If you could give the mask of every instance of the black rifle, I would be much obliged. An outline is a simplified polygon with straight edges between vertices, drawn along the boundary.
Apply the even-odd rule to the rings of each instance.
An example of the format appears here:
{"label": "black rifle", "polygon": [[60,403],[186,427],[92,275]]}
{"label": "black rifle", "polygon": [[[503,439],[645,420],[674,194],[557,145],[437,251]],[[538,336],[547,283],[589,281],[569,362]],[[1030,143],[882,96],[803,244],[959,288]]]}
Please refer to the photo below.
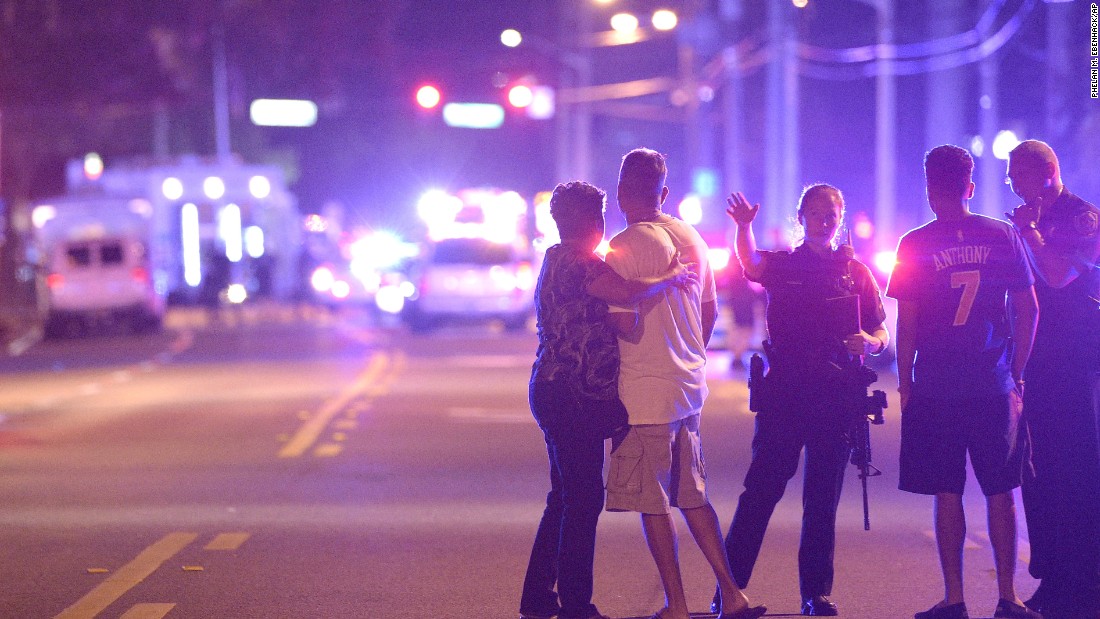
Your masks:
{"label": "black rifle", "polygon": [[887,406],[886,394],[880,390],[875,390],[868,395],[868,388],[877,381],[877,374],[870,368],[864,365],[859,356],[841,368],[841,389],[843,400],[842,405],[849,422],[847,430],[847,436],[851,452],[850,461],[859,471],[859,477],[862,487],[864,530],[870,530],[868,491],[867,479],[883,473],[872,464],[870,436],[869,428],[870,424],[880,425],[884,423],[883,411]]}

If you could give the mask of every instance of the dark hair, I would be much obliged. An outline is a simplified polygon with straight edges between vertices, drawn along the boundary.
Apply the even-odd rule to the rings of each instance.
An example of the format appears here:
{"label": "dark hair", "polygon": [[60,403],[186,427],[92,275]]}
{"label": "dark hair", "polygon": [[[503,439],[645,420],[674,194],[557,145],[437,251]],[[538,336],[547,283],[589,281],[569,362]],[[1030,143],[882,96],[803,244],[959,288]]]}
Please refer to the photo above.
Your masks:
{"label": "dark hair", "polygon": [[593,230],[596,222],[602,222],[606,199],[606,192],[589,183],[581,181],[574,181],[558,184],[554,189],[550,202],[550,211],[557,227],[561,238],[575,238]]}
{"label": "dark hair", "polygon": [[658,196],[664,186],[667,175],[667,165],[665,155],[649,148],[638,148],[629,152],[623,157],[619,177],[619,193],[629,198],[646,198]]}
{"label": "dark hair", "polygon": [[799,200],[797,214],[800,219],[803,215],[804,210],[809,201],[817,198],[818,196],[832,194],[838,199],[841,205],[841,216],[844,212],[844,200],[841,191],[837,188],[829,184],[823,183],[817,183],[806,186],[803,190]]}
{"label": "dark hair", "polygon": [[972,181],[974,162],[969,152],[961,147],[950,145],[941,145],[930,150],[925,154],[924,164],[927,186],[929,194],[951,199],[955,199],[965,196]]}

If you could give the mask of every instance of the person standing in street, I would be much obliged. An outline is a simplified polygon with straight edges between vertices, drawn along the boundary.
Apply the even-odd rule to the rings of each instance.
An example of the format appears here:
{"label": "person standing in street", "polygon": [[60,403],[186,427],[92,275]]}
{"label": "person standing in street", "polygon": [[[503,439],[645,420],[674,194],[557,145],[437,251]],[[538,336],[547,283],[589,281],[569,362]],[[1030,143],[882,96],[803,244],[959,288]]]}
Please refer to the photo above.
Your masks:
{"label": "person standing in street", "polygon": [[549,206],[562,241],[546,251],[535,294],[539,342],[529,387],[531,410],[543,432],[549,458],[551,487],[532,549],[520,603],[521,619],[608,619],[592,604],[593,568],[597,521],[604,503],[603,467],[605,439],[626,426],[627,414],[618,395],[619,354],[616,326],[608,317],[608,303],[629,304],[658,294],[672,286],[694,287],[699,278],[679,260],[672,260],[653,276],[626,282],[594,253],[604,234],[605,192],[585,182],[573,182],[556,186]]}
{"label": "person standing in street", "polygon": [[1048,619],[1095,619],[1100,616],[1100,266],[1100,209],[1070,192],[1063,184],[1057,155],[1047,143],[1027,139],[1010,152],[1007,180],[1015,194],[1025,201],[1008,215],[1025,243],[1035,275],[1039,310],[1039,322],[1033,352],[1025,372],[1024,417],[1031,436],[1035,477],[1024,478],[1022,494],[1032,554],[1029,571],[1041,584],[1027,604]]}
{"label": "person standing in street", "polygon": [[665,590],[666,605],[652,619],[690,619],[677,553],[677,534],[670,508],[677,507],[718,580],[721,592],[720,619],[756,619],[767,612],[764,606],[751,607],[733,579],[722,545],[718,518],[706,494],[706,476],[700,438],[700,417],[707,390],[705,378],[706,348],[717,317],[715,280],[707,258],[707,247],[697,231],[688,224],[661,212],[669,191],[665,183],[667,169],[664,155],[649,149],[636,149],[623,156],[616,196],[629,226],[613,238],[606,262],[627,280],[661,273],[676,256],[698,265],[701,287],[669,289],[634,306],[614,308],[631,323],[637,315],[638,327],[630,336],[620,338],[619,394],[629,414],[629,431],[614,440],[607,486],[607,510],[641,512],[642,528]]}
{"label": "person standing in street", "polygon": [[968,203],[974,194],[973,161],[966,149],[944,144],[927,152],[925,159],[927,198],[936,220],[903,235],[886,294],[898,300],[897,359],[902,412],[902,432],[899,489],[935,497],[935,532],[945,591],[944,598],[927,611],[916,613],[915,619],[968,619],[962,575],[966,526],[962,500],[968,454],[987,503],[989,535],[994,555],[999,595],[994,618],[1041,619],[1016,596],[1014,581],[1017,552],[1014,489],[1019,486],[1027,460],[1027,432],[1020,419],[1024,370],[1035,333],[1037,304],[1024,248],[1010,225],[969,211]]}
{"label": "person standing in street", "polygon": [[[769,368],[765,381],[769,397],[755,419],[751,464],[724,545],[739,587],[748,586],[770,518],[798,464],[802,450],[806,451],[801,542],[798,555],[801,614],[815,616],[837,616],[838,606],[831,600],[836,517],[850,447],[846,434],[851,411],[844,410],[841,392],[842,367],[849,366],[861,355],[884,353],[889,341],[879,289],[868,267],[833,245],[845,212],[841,191],[824,183],[805,188],[798,206],[798,220],[805,230],[805,241],[794,251],[757,251],[752,225],[761,205],[751,205],[741,192],[729,196],[727,214],[736,222],[736,252],[747,278],[763,285],[768,295],[766,321],[769,340],[765,344]],[[837,325],[833,303],[854,298],[859,302],[842,305],[852,313]]]}

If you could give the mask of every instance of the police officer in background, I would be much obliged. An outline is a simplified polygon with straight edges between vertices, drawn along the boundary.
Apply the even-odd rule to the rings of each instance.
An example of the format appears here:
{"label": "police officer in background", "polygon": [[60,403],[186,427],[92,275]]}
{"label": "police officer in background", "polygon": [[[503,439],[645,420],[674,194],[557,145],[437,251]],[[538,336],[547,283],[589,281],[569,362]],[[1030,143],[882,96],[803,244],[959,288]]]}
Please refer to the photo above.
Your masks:
{"label": "police officer in background", "polygon": [[1024,414],[1032,440],[1034,479],[1025,478],[1022,493],[1032,553],[1028,571],[1041,580],[1039,589],[1027,605],[1049,619],[1096,619],[1100,614],[1100,409],[1100,270],[1100,209],[1069,192],[1062,183],[1058,159],[1048,144],[1027,139],[1010,152],[1007,181],[1024,203],[1008,215],[1027,247],[1036,277],[1036,293],[1039,304],[1039,321],[1032,354],[1025,371]]}
{"label": "police officer in background", "polygon": [[801,541],[799,552],[799,574],[802,615],[835,616],[838,608],[829,598],[832,589],[836,514],[850,448],[845,435],[848,414],[840,403],[841,367],[852,363],[855,356],[883,353],[889,343],[880,291],[868,267],[851,257],[850,248],[835,249],[834,242],[845,212],[841,191],[827,184],[815,184],[803,190],[797,214],[806,235],[803,243],[793,251],[757,251],[751,225],[761,205],[751,205],[740,192],[729,196],[727,213],[736,223],[736,251],[747,278],[764,286],[769,298],[766,314],[769,392],[777,393],[757,416],[752,444],[752,459],[725,544],[737,585],[747,587],[771,515],[790,478],[795,474],[802,449],[806,450]]}

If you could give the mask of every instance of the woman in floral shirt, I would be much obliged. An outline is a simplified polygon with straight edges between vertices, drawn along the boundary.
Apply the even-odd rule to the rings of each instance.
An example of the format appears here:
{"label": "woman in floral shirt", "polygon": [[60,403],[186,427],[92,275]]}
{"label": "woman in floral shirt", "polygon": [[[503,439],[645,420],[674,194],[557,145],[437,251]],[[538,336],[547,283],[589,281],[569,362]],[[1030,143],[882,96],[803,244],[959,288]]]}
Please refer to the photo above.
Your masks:
{"label": "woman in floral shirt", "polygon": [[539,343],[530,383],[530,401],[533,415],[543,431],[550,462],[551,488],[531,553],[520,605],[522,619],[606,619],[591,602],[596,525],[604,500],[603,468],[605,439],[627,424],[627,414],[617,393],[619,362],[617,334],[633,329],[632,314],[608,314],[608,304],[631,305],[650,296],[661,294],[670,286],[691,286],[699,281],[695,274],[677,259],[663,276],[630,281],[623,279],[594,253],[604,234],[605,192],[583,181],[557,185],[551,200],[551,213],[562,241],[546,251],[535,295]]}

